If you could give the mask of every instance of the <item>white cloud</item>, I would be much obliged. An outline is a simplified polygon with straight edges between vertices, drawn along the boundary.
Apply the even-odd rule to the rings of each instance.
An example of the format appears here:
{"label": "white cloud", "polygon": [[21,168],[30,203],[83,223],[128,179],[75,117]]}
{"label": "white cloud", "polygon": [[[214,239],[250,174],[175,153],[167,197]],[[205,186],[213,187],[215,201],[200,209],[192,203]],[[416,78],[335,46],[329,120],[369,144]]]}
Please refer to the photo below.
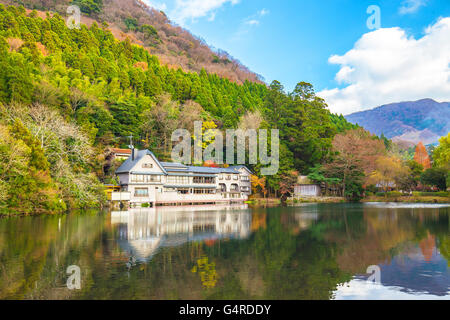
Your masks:
{"label": "white cloud", "polygon": [[216,12],[212,12],[209,18],[208,17],[208,21],[212,22],[213,21],[214,21],[216,16]]}
{"label": "white cloud", "polygon": [[264,8],[258,12],[259,17],[260,16],[264,16],[268,14],[269,14],[269,10],[268,10]]}
{"label": "white cloud", "polygon": [[380,105],[394,102],[416,100],[424,98],[432,98],[438,101],[450,101],[450,40],[450,17],[441,19],[433,25],[427,28],[423,37],[419,39],[408,37],[405,31],[400,28],[384,28],[365,34],[355,43],[354,48],[342,55],[334,55],[329,58],[329,63],[340,65],[340,69],[335,78],[339,84],[344,84],[343,88],[326,89],[317,94],[326,100],[332,112],[347,114],[372,108]]}
{"label": "white cloud", "polygon": [[151,7],[152,7],[158,10],[164,11],[168,8],[167,7],[165,3],[156,2],[152,0],[144,0],[142,1]]}
{"label": "white cloud", "polygon": [[268,10],[264,8],[249,16],[242,20],[237,31],[236,31],[231,39],[231,41],[240,41],[244,39],[248,34],[252,28],[257,26],[260,25],[262,17],[266,16],[270,13]]}
{"label": "white cloud", "polygon": [[403,15],[405,14],[409,14],[417,12],[419,8],[426,5],[427,4],[427,0],[404,0],[402,3],[400,8],[399,9],[399,13]]}
{"label": "white cloud", "polygon": [[244,19],[243,23],[247,25],[255,26],[260,24],[260,20],[257,19],[261,17],[262,17],[270,13],[269,12],[269,11],[265,9],[263,9],[257,12],[257,13],[250,16],[245,19]]}
{"label": "white cloud", "polygon": [[175,0],[175,6],[170,16],[176,22],[183,25],[189,20],[193,20],[207,16],[209,16],[208,20],[214,20],[216,11],[224,5],[228,3],[232,5],[238,4],[240,0]]}
{"label": "white cloud", "polygon": [[251,25],[258,25],[259,23],[259,21],[255,19],[253,19],[245,21],[246,24]]}

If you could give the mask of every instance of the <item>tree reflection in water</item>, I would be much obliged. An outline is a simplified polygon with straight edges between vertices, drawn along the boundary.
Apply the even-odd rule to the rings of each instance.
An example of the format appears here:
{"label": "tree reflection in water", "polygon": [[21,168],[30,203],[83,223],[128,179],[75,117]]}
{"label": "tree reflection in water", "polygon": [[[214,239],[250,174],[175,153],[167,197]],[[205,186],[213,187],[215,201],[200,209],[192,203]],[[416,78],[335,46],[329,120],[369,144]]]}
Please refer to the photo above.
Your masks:
{"label": "tree reflection in water", "polygon": [[[352,291],[342,291],[345,283],[353,285],[357,281],[364,281],[367,266],[380,265],[382,274],[382,286],[406,293],[417,292],[430,296],[448,297],[450,284],[449,267],[449,207],[346,204],[325,204],[274,208],[220,207],[164,207],[105,213],[91,212],[76,212],[65,215],[1,219],[0,227],[0,298],[5,299],[302,299],[365,298],[377,297],[368,293],[370,288],[361,287]],[[69,265],[80,265],[82,275],[81,290],[68,290],[65,285],[67,278],[66,270]]]}

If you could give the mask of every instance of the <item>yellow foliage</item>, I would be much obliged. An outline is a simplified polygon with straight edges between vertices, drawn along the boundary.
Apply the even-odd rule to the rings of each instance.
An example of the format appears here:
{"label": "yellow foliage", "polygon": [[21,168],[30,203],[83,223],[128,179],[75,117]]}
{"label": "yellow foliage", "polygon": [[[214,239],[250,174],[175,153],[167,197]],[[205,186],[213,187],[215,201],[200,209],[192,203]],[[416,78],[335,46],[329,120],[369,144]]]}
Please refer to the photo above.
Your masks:
{"label": "yellow foliage", "polygon": [[[197,141],[197,147],[201,145],[202,149],[206,149],[209,144],[214,143],[217,132],[216,133],[217,126],[214,121],[205,121],[203,122],[202,123],[202,139],[201,141]],[[193,138],[195,142],[196,140],[196,136],[194,134]]]}
{"label": "yellow foliage", "polygon": [[372,184],[379,185],[386,191],[390,187],[394,187],[396,181],[398,177],[404,176],[408,174],[408,169],[404,166],[399,158],[386,156],[382,156],[377,158],[375,162],[375,169],[367,179],[368,184]]}
{"label": "yellow foliage", "polygon": [[437,166],[444,167],[450,167],[450,133],[448,133],[447,136],[444,136],[439,139],[439,143],[438,147],[434,150],[433,157]]}
{"label": "yellow foliage", "polygon": [[212,288],[216,286],[218,276],[215,267],[215,263],[213,262],[209,263],[209,260],[207,256],[202,256],[201,258],[197,260],[197,265],[193,267],[191,271],[194,273],[198,273],[200,275],[201,281],[203,286],[207,288]]}
{"label": "yellow foliage", "polygon": [[258,186],[261,190],[262,193],[263,191],[264,197],[267,193],[266,184],[266,179],[265,177],[259,178],[255,175],[251,175],[251,184],[253,192],[253,193],[257,193],[258,191]]}

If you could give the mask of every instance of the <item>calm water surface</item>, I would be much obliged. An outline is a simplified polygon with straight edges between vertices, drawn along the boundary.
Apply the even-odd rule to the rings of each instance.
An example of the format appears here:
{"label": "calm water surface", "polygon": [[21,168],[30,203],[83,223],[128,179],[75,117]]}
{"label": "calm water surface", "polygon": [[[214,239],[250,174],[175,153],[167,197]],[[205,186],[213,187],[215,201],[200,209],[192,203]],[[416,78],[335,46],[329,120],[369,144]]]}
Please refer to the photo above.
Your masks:
{"label": "calm water surface", "polygon": [[[140,209],[118,212],[79,212],[63,215],[0,219],[0,299],[450,299],[450,207],[445,205],[395,204],[311,204],[294,207],[252,208],[242,205],[227,208],[218,206]],[[81,290],[67,289],[67,268],[72,265],[79,266],[81,273]],[[368,281],[368,266],[375,270],[371,277],[375,281]]]}

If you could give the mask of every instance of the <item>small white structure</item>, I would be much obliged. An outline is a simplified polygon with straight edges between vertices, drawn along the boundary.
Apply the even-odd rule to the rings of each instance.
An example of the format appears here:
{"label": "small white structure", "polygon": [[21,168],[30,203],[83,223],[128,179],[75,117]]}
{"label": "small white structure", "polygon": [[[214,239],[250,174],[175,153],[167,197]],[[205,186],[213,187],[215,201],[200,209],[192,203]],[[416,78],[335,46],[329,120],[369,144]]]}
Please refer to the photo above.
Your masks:
{"label": "small white structure", "polygon": [[316,197],[321,195],[321,189],[319,185],[315,184],[314,184],[305,176],[300,176],[298,179],[298,184],[294,186],[294,197]]}
{"label": "small white structure", "polygon": [[128,196],[130,204],[150,204],[150,206],[176,204],[202,204],[238,202],[246,201],[251,193],[251,171],[244,166],[235,166],[227,168],[223,168],[188,166],[180,163],[160,162],[151,151],[132,149],[131,156],[117,169],[116,174],[119,178],[121,190],[119,194],[112,195],[117,199],[123,197],[124,201]]}

